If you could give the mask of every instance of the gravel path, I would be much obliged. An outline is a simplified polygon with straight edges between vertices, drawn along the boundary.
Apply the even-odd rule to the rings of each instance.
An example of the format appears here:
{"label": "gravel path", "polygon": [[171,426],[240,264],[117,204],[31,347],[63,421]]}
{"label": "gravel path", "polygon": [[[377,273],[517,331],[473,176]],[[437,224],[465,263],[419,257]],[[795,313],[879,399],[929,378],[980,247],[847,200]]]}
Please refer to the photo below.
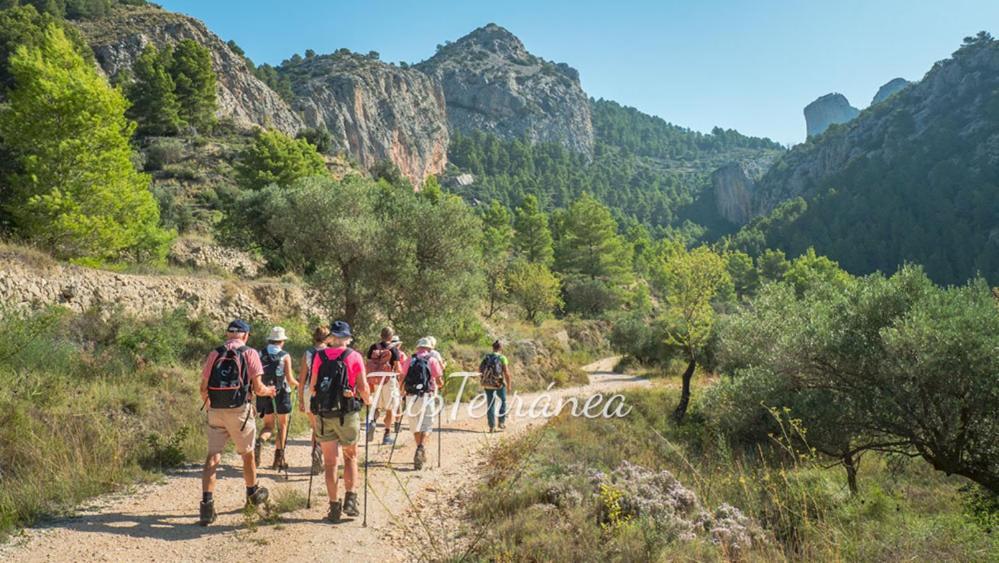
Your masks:
{"label": "gravel path", "polygon": [[[215,495],[219,519],[207,528],[197,525],[200,490],[200,466],[190,466],[169,473],[159,484],[143,486],[129,493],[104,496],[83,508],[76,517],[51,522],[28,531],[0,549],[0,560],[23,561],[345,561],[349,562],[431,560],[444,551],[427,550],[426,539],[414,541],[408,527],[420,525],[437,539],[437,530],[452,529],[461,512],[460,495],[474,485],[488,452],[500,442],[546,420],[540,409],[508,421],[507,432],[488,434],[484,419],[470,417],[466,404],[452,421],[450,405],[445,414],[441,467],[437,468],[437,431],[428,446],[428,467],[419,472],[412,471],[413,440],[404,427],[389,470],[386,466],[389,448],[371,444],[369,474],[368,527],[362,528],[360,518],[334,525],[322,521],[328,503],[321,475],[314,478],[312,507],[282,514],[278,523],[249,526],[242,512],[244,490],[236,456],[230,454],[224,458]],[[553,399],[612,392],[629,387],[649,384],[645,379],[611,373],[617,358],[607,358],[585,367],[591,374],[591,384],[548,392]],[[282,489],[296,488],[304,496],[308,487],[309,439],[306,435],[289,440],[290,480],[266,468],[260,472],[260,483],[270,489],[272,498]],[[525,411],[540,394],[535,393],[522,396]],[[265,446],[262,462],[269,465],[273,449]],[[450,541],[442,530],[440,544]]]}

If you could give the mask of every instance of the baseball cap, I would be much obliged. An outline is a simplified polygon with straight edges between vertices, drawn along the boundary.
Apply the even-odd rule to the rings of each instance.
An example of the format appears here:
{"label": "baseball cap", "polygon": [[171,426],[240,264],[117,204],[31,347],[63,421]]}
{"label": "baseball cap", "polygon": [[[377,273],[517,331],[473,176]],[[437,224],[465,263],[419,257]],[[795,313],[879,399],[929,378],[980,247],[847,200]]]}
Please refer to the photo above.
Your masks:
{"label": "baseball cap", "polygon": [[229,323],[227,328],[227,332],[240,333],[249,333],[252,327],[246,322],[240,319],[236,319]]}

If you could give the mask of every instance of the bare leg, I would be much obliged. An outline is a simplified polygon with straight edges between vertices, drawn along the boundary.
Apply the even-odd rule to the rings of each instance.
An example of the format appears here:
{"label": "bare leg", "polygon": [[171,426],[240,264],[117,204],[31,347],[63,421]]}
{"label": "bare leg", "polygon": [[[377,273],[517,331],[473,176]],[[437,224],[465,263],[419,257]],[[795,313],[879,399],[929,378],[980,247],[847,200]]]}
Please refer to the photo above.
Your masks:
{"label": "bare leg", "polygon": [[287,414],[278,415],[280,422],[280,434],[277,440],[278,446],[275,446],[284,449],[287,441],[288,425],[289,416]]}
{"label": "bare leg", "polygon": [[272,435],[274,426],[274,414],[268,414],[263,416],[263,428],[260,433],[258,437],[259,441],[263,443],[268,441]]}
{"label": "bare leg", "polygon": [[332,441],[320,442],[322,448],[324,459],[325,478],[329,501],[331,502],[338,500],[337,491],[337,484],[338,442]]}
{"label": "bare leg", "polygon": [[343,446],[342,450],[344,458],[344,484],[346,492],[352,492],[355,487],[358,469],[357,456],[357,444],[349,446]]}
{"label": "bare leg", "polygon": [[[253,451],[252,450],[241,455],[243,462],[243,476],[247,487],[252,487],[257,483],[256,468]],[[214,480],[214,474],[213,476],[213,482]]]}
{"label": "bare leg", "polygon": [[[207,457],[204,465],[202,478],[203,492],[213,492],[216,484],[216,471],[221,459],[221,454],[215,454]],[[252,451],[251,453],[251,462],[252,460]]]}

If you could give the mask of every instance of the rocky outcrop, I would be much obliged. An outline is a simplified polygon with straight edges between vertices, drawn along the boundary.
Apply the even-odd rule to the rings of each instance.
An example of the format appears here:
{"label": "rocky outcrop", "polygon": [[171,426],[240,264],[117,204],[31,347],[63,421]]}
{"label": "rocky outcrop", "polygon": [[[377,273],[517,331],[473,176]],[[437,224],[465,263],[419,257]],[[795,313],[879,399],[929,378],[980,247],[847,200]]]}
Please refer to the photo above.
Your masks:
{"label": "rocky outcrop", "polygon": [[799,196],[808,197],[828,187],[827,182],[850,165],[874,158],[888,169],[901,157],[913,154],[925,154],[927,159],[938,158],[939,151],[933,149],[926,137],[933,136],[932,142],[939,146],[959,145],[972,136],[987,139],[965,151],[963,156],[976,163],[975,170],[995,170],[999,163],[999,134],[996,130],[996,93],[999,89],[999,41],[984,39],[960,49],[951,59],[936,63],[921,81],[912,84],[867,110],[834,133],[797,146],[780,158],[758,184],[753,205],[754,215],[766,214],[781,202]]}
{"label": "rocky outcrop", "polygon": [[752,206],[753,196],[756,190],[756,184],[763,176],[774,160],[773,156],[756,159],[749,159],[731,163],[721,167],[711,174],[710,181],[718,214],[730,222],[737,225],[745,224],[752,216]]}
{"label": "rocky outcrop", "polygon": [[206,28],[203,22],[190,17],[147,6],[139,7],[120,7],[108,18],[78,21],[77,25],[89,42],[102,69],[110,77],[116,77],[121,71],[129,69],[148,44],[160,46],[190,39],[208,47],[211,53],[212,64],[217,76],[218,118],[229,118],[242,127],[263,126],[275,128],[292,135],[303,127],[303,122],[276,93],[253,75],[243,57],[235,53],[217,36]]}
{"label": "rocky outcrop", "polygon": [[291,79],[297,99],[294,105],[310,127],[325,127],[331,134],[338,149],[346,152],[367,169],[382,161],[390,160],[418,187],[427,176],[441,174],[446,166],[449,140],[444,94],[439,83],[419,71],[390,65],[373,58],[342,50],[332,55],[315,56],[282,65],[280,72]]}
{"label": "rocky outcrop", "polygon": [[201,270],[214,270],[232,273],[244,279],[257,277],[263,269],[264,265],[263,261],[249,254],[235,249],[224,247],[205,241],[194,238],[178,238],[171,247],[168,258],[174,264]]}
{"label": "rocky outcrop", "polygon": [[831,93],[820,97],[805,107],[804,112],[806,122],[807,138],[822,134],[831,125],[849,122],[859,114],[859,110],[851,106],[846,97],[838,93]]}
{"label": "rocky outcrop", "polygon": [[464,132],[480,130],[506,138],[526,139],[534,143],[545,142],[560,143],[575,151],[589,154],[592,150],[594,141],[589,101],[580,84],[578,72],[564,63],[557,64],[532,55],[518,38],[500,26],[489,24],[442,48],[430,59],[416,66],[441,82],[447,103],[448,121],[452,129]]}
{"label": "rocky outcrop", "polygon": [[871,105],[875,105],[883,101],[892,95],[910,85],[910,82],[902,78],[894,78],[880,87],[872,100]]}
{"label": "rocky outcrop", "polygon": [[98,307],[108,310],[119,306],[125,313],[141,317],[151,317],[183,307],[193,316],[203,317],[222,323],[236,317],[275,320],[295,318],[300,319],[325,316],[323,310],[317,305],[318,301],[299,286],[277,283],[244,282],[208,277],[130,275],[36,260],[28,260],[16,252],[5,250],[0,255],[0,303],[16,309],[33,309],[45,305],[60,305],[79,312]]}

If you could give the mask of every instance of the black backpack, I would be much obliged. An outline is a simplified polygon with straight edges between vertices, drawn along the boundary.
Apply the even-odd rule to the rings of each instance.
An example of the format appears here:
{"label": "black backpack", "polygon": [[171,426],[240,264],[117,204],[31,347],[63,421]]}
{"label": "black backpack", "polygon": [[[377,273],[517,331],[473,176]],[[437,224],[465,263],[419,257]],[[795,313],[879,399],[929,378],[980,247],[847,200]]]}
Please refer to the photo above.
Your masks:
{"label": "black backpack", "polygon": [[265,348],[260,354],[263,369],[262,384],[269,386],[274,386],[280,391],[288,391],[287,382],[285,378],[283,358],[289,354],[283,350],[274,355],[268,353]]}
{"label": "black backpack", "polygon": [[216,349],[217,357],[212,367],[208,381],[208,394],[211,408],[235,408],[243,406],[250,399],[250,380],[243,354],[249,349],[244,346],[234,349],[228,349],[224,345]]}
{"label": "black backpack", "polygon": [[414,355],[411,359],[404,381],[405,392],[409,395],[422,395],[430,392],[430,383],[432,378],[429,361],[430,356],[418,356]]}
{"label": "black backpack", "polygon": [[480,382],[483,387],[494,388],[501,388],[506,384],[503,375],[503,366],[501,356],[495,353],[491,353],[484,357],[480,365],[479,370],[481,377]]}
{"label": "black backpack", "polygon": [[310,409],[312,413],[327,417],[339,415],[342,423],[345,414],[361,411],[363,403],[360,397],[343,397],[344,390],[356,391],[356,380],[352,386],[349,381],[348,371],[345,361],[346,357],[354,351],[347,349],[334,359],[327,359],[325,350],[317,351],[313,357],[313,364],[319,362],[315,385],[315,392],[310,401]]}

